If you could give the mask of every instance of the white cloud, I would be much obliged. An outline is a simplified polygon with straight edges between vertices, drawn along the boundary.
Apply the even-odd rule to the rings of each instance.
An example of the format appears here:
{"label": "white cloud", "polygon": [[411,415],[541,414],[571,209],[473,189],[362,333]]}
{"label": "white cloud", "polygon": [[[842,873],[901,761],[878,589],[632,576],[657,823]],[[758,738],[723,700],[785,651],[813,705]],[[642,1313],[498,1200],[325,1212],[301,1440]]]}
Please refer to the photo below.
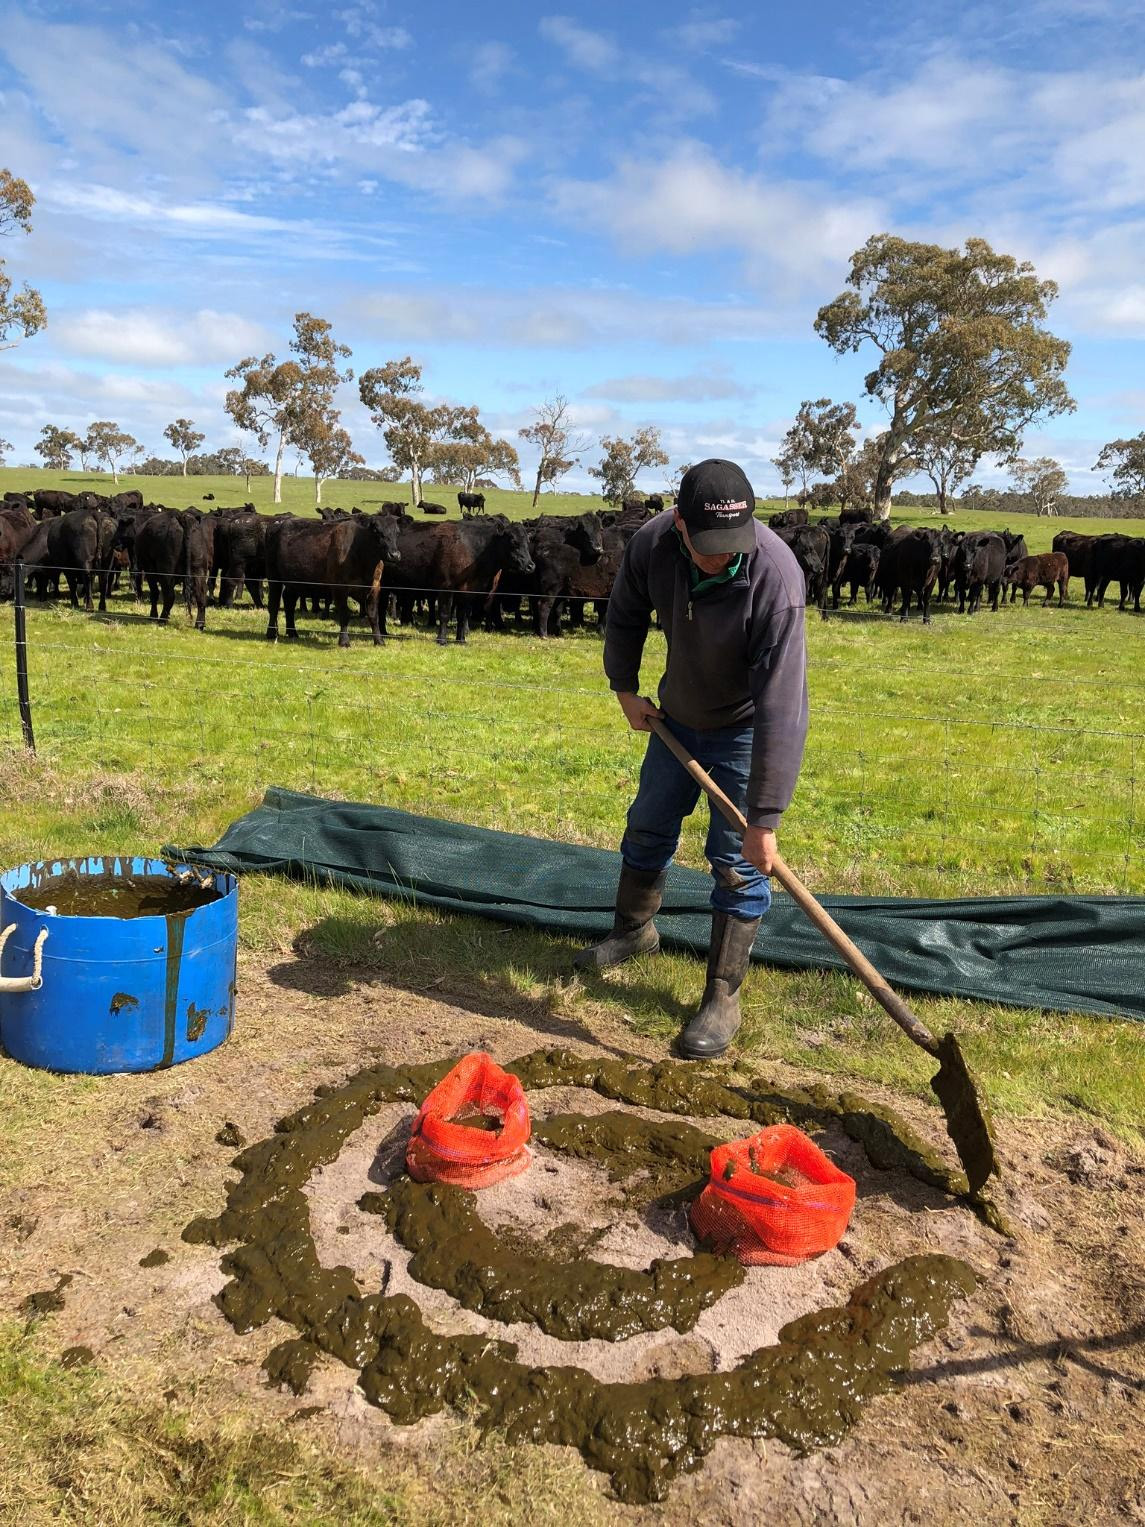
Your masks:
{"label": "white cloud", "polygon": [[526,143],[506,135],[479,147],[448,139],[438,126],[428,101],[416,98],[384,109],[363,98],[327,115],[297,112],[275,115],[261,108],[249,108],[236,135],[240,142],[283,167],[354,169],[372,178],[378,175],[451,200],[496,200],[508,190],[515,168],[527,154]]}
{"label": "white cloud", "polygon": [[158,310],[138,309],[90,309],[74,314],[53,315],[52,334],[53,345],[64,354],[93,357],[111,365],[126,364],[145,366],[205,365],[224,360],[233,361],[241,354],[261,352],[269,345],[266,330],[239,314],[203,309],[183,316]]}
{"label": "white cloud", "polygon": [[350,159],[360,161],[371,150],[415,151],[438,138],[429,102],[416,98],[383,109],[366,100],[356,101],[327,116],[300,112],[276,115],[261,107],[247,108],[236,131],[238,141],[277,162],[320,165]]}
{"label": "white cloud", "polygon": [[[644,296],[633,292],[562,286],[509,291],[474,287],[396,287],[375,290],[355,302],[353,316],[359,331],[406,343],[471,343],[475,345],[544,350],[639,343],[679,346],[702,345],[718,341],[751,342],[775,336],[777,326],[776,314],[763,306],[740,302],[720,303]],[[799,326],[806,330],[805,314],[799,314]]]}
{"label": "white cloud", "polygon": [[554,210],[565,223],[591,226],[609,234],[627,253],[665,250],[677,254],[738,255],[756,282],[782,282],[784,298],[793,290],[837,276],[843,262],[885,218],[885,209],[871,197],[824,196],[819,187],[769,180],[721,164],[705,145],[682,141],[657,162],[626,160],[609,180],[557,182],[553,191]]}
{"label": "white cloud", "polygon": [[741,28],[741,22],[735,18],[710,15],[694,9],[686,21],[669,29],[667,36],[689,52],[705,52],[731,42]]}
{"label": "white cloud", "polygon": [[583,397],[608,399],[620,402],[700,402],[752,397],[758,389],[745,384],[726,371],[702,368],[684,375],[670,376],[647,374],[632,374],[604,380],[585,389]]}
{"label": "white cloud", "polygon": [[487,94],[495,93],[512,66],[513,50],[504,43],[492,41],[478,45],[474,50],[470,62],[470,79],[476,88]]}
{"label": "white cloud", "polygon": [[253,33],[277,33],[294,24],[313,20],[314,16],[312,12],[284,7],[273,0],[257,0],[256,8],[257,14],[246,16],[243,21],[244,28]]}
{"label": "white cloud", "polygon": [[173,224],[188,236],[219,237],[294,231],[298,226],[296,221],[243,212],[232,206],[216,203],[168,203],[105,185],[52,182],[41,189],[40,196],[47,206],[83,214],[101,221]]}
{"label": "white cloud", "polygon": [[913,74],[890,81],[873,74],[851,80],[783,75],[766,113],[765,144],[769,154],[792,146],[821,158],[834,180],[853,179],[855,170],[893,175],[899,198],[916,197],[918,188],[901,182],[904,166],[927,172],[926,200],[940,200],[944,192],[972,190],[979,200],[994,186],[1009,207],[1025,206],[1041,220],[1065,218],[1082,208],[1121,211],[1145,202],[1145,72],[1084,67],[1056,72],[1019,69],[939,52],[925,59]]}
{"label": "white cloud", "polygon": [[321,68],[329,66],[346,58],[349,50],[344,42],[337,42],[303,54],[301,58],[301,63],[308,68]]}
{"label": "white cloud", "polygon": [[25,441],[20,459],[31,459],[31,446],[45,420],[81,430],[95,418],[112,417],[152,448],[160,441],[162,427],[177,415],[217,417],[218,409],[206,395],[168,376],[142,377],[115,372],[90,372],[54,362],[28,363],[16,362],[0,370],[0,417],[4,422],[4,432]]}
{"label": "white cloud", "polygon": [[1086,75],[1074,77],[1065,88],[1041,87],[1036,100],[1046,120],[1055,120],[1068,128],[1058,134],[1051,156],[1050,171],[1089,208],[1115,213],[1145,207],[1145,74],[1119,80]]}
{"label": "white cloud", "polygon": [[859,80],[815,79],[788,77],[772,98],[766,128],[772,144],[794,141],[834,166],[845,166],[846,171],[880,169],[906,163],[975,180],[1010,156],[1027,137],[1026,104],[1009,71],[999,67],[942,56],[928,59],[914,77],[892,83],[873,75]]}
{"label": "white cloud", "polygon": [[126,156],[136,156],[155,169],[162,167],[185,177],[188,164],[197,168],[212,153],[219,136],[219,125],[228,97],[216,83],[186,69],[164,48],[92,27],[45,22],[8,11],[0,35],[0,54],[17,74],[23,76],[58,137],[83,151],[90,165],[91,157],[121,165]]}
{"label": "white cloud", "polygon": [[405,28],[397,26],[389,27],[374,27],[368,34],[367,40],[372,47],[383,50],[403,50],[412,46],[413,40],[412,36]]}
{"label": "white cloud", "polygon": [[578,68],[594,74],[606,74],[616,69],[621,59],[620,51],[615,42],[604,34],[588,29],[567,16],[551,16],[540,19],[538,30],[543,38],[561,48],[569,62]]}
{"label": "white cloud", "polygon": [[[404,29],[380,26],[373,5],[356,5],[338,14],[355,46],[332,41],[304,55],[314,69],[343,62],[341,79],[359,98],[335,110],[300,108],[298,85],[270,68],[239,68],[229,43],[231,68],[243,80],[239,92],[192,72],[157,48],[128,44],[95,27],[32,25],[17,15],[0,37],[0,55],[28,80],[30,98],[51,119],[56,134],[74,154],[77,169],[70,210],[79,210],[83,184],[105,188],[86,199],[89,216],[138,215],[149,202],[166,222],[181,219],[200,232],[209,224],[220,234],[228,229],[222,213],[206,212],[208,197],[225,175],[260,180],[263,193],[306,172],[329,177],[381,176],[448,199],[496,198],[505,193],[526,145],[506,135],[484,145],[455,138],[440,127],[427,100],[419,97],[379,104],[367,99],[364,70],[354,65],[364,50],[406,47],[413,41]],[[256,231],[250,219],[228,224],[233,233]],[[36,156],[58,168],[62,154]],[[256,105],[235,105],[237,99],[254,94]],[[166,189],[162,201],[152,188],[158,183]]]}
{"label": "white cloud", "polygon": [[[53,182],[37,189],[36,271],[53,270],[59,280],[82,283],[98,273],[118,285],[127,306],[133,304],[138,283],[154,284],[159,269],[182,286],[212,281],[208,272],[225,271],[232,280],[250,280],[237,274],[256,267],[260,286],[268,268],[285,271],[298,265],[366,264],[393,272],[417,270],[417,262],[397,244],[405,228],[371,219],[368,223],[344,217],[335,222],[296,217],[272,217],[249,212],[231,203],[170,203],[106,186]],[[245,289],[226,300],[246,306],[252,295]],[[183,270],[183,260],[193,261],[193,275]]]}
{"label": "white cloud", "polygon": [[341,22],[348,36],[360,44],[379,50],[403,50],[412,46],[413,38],[405,27],[381,24],[378,19],[378,7],[369,0],[334,12],[335,18]]}

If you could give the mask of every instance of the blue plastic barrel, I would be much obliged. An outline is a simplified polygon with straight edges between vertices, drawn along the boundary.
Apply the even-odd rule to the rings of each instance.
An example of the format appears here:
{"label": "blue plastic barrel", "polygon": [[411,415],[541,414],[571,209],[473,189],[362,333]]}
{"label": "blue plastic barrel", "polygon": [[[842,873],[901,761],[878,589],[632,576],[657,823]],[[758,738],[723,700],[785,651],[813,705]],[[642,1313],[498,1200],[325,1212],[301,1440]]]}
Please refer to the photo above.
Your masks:
{"label": "blue plastic barrel", "polygon": [[98,1074],[160,1070],[209,1052],[227,1039],[233,1026],[236,983],[238,901],[236,877],[224,873],[209,877],[220,898],[180,913],[126,917],[67,915],[26,907],[19,894],[34,886],[39,901],[56,876],[164,877],[189,868],[146,858],[94,858],[25,864],[0,876],[0,978],[25,978],[34,975],[36,941],[46,929],[41,952],[41,983],[36,990],[0,990],[0,1044],[11,1057],[32,1066],[56,1071]]}

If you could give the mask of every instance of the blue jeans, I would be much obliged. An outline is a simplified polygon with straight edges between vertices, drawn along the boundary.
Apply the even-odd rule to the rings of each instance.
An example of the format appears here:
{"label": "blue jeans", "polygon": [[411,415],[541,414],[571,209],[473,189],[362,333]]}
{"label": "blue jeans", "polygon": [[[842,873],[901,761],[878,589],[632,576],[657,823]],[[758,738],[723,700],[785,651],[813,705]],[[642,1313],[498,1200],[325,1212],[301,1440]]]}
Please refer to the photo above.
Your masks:
{"label": "blue jeans", "polygon": [[[621,845],[621,856],[630,867],[656,872],[669,866],[677,848],[683,819],[694,811],[702,790],[656,735],[652,733],[641,770],[638,791],[628,813],[626,830]],[[705,849],[715,883],[711,898],[712,908],[746,920],[764,916],[771,903],[769,880],[742,857],[740,834],[712,804]],[[746,812],[746,794],[752,754],[753,731],[751,726],[695,731],[665,717],[666,724],[735,804]]]}

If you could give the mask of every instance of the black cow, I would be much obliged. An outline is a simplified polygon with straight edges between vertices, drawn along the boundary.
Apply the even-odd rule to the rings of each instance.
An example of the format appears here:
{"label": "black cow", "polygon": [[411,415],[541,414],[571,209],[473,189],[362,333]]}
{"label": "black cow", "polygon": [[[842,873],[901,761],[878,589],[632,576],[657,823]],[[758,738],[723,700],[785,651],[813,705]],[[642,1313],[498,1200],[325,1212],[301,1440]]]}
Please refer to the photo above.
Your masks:
{"label": "black cow", "polygon": [[485,497],[483,492],[458,491],[457,499],[459,507],[462,511],[470,511],[481,514],[485,514]]}
{"label": "black cow", "polygon": [[485,602],[498,588],[502,576],[525,577],[534,571],[526,527],[497,514],[484,520],[465,520],[452,524],[432,527],[410,522],[401,522],[398,544],[403,558],[401,572],[386,584],[397,592],[407,610],[413,598],[427,591],[436,597],[437,643],[447,644],[449,624],[456,610],[456,642],[466,642],[472,606]]}
{"label": "black cow", "polygon": [[657,513],[661,512],[665,506],[663,495],[658,494],[651,494],[646,497],[644,501],[644,509]]}
{"label": "black cow", "polygon": [[901,593],[900,621],[905,623],[908,619],[912,595],[921,609],[923,624],[931,624],[930,599],[941,566],[941,539],[938,530],[899,527],[881,550],[878,571],[878,582],[883,596],[884,610],[889,612],[897,595]]}
{"label": "black cow", "polygon": [[77,496],[64,490],[38,489],[31,495],[39,518],[46,513],[54,515],[62,514],[78,506]]}
{"label": "black cow", "polygon": [[442,516],[447,515],[448,511],[446,506],[436,503],[419,500],[418,507],[423,513],[430,515],[438,515]]}
{"label": "black cow", "polygon": [[838,593],[842,583],[850,583],[850,605],[856,604],[858,588],[863,588],[867,604],[871,603],[875,597],[880,557],[880,548],[872,543],[855,541],[850,546],[834,587],[836,609],[838,605]]}
{"label": "black cow", "polygon": [[869,524],[871,520],[871,511],[869,506],[858,506],[842,507],[839,518],[841,524]]}
{"label": "black cow", "polygon": [[1095,599],[1098,607],[1103,609],[1106,592],[1110,581],[1117,581],[1121,587],[1119,609],[1124,610],[1128,598],[1134,597],[1135,609],[1139,614],[1142,588],[1142,557],[1145,553],[1145,543],[1141,539],[1118,533],[1111,533],[1096,538],[1091,553],[1090,573],[1087,579],[1087,605],[1091,607]]}
{"label": "black cow", "polygon": [[[143,517],[127,517],[121,522],[117,531],[116,544],[132,554],[137,572],[137,588],[145,582],[150,596],[149,618],[163,624],[168,623],[174,602],[176,587],[184,569],[185,533],[181,513],[174,510],[162,509]],[[162,611],[158,610],[160,594],[162,598]]]}
{"label": "black cow", "polygon": [[19,529],[34,530],[38,522],[32,509],[26,503],[22,504],[12,500],[5,500],[0,506],[0,523]]}
{"label": "black cow", "polygon": [[807,525],[809,521],[809,515],[806,507],[796,507],[773,513],[769,518],[768,523],[770,528],[777,530]]}
{"label": "black cow", "polygon": [[305,613],[307,598],[314,614],[335,615],[339,624],[339,647],[349,647],[349,601],[352,597],[369,623],[374,644],[379,646],[387,635],[385,602],[379,593],[387,564],[401,561],[397,541],[397,521],[389,515],[346,515],[321,523],[286,516],[266,526],[263,557],[268,585],[268,640],[277,638],[277,611],[280,598],[285,612],[287,637],[296,638],[295,612]]}
{"label": "black cow", "polygon": [[349,596],[361,600],[375,646],[381,644],[386,635],[384,605],[379,595],[386,566],[399,562],[398,522],[389,515],[351,517],[330,523],[287,519],[273,524],[266,533],[265,549],[268,584],[268,640],[277,640],[280,600],[284,608],[286,637],[296,639],[295,610],[300,593],[318,584],[331,592],[339,629],[338,647],[349,647]]}
{"label": "black cow", "polygon": [[183,590],[188,620],[195,605],[195,629],[205,630],[208,592],[214,561],[214,540],[218,521],[212,516],[202,514],[199,510],[190,508],[180,514],[184,530],[183,561]]}
{"label": "black cow", "polygon": [[74,509],[41,522],[36,533],[22,548],[23,558],[42,599],[58,586],[60,575],[66,575],[72,607],[77,607],[82,593],[85,611],[93,611],[92,590],[93,579],[99,578],[101,610],[105,610],[112,550],[115,536],[115,522],[110,516],[81,509]]}
{"label": "black cow", "polygon": [[599,516],[592,511],[577,515],[543,515],[533,521],[520,522],[529,530],[529,551],[534,563],[533,573],[524,577],[507,572],[503,574],[487,618],[489,629],[503,629],[502,610],[516,606],[519,620],[521,596],[530,597],[535,634],[542,638],[561,635],[561,618],[566,602],[572,594],[581,567],[593,567],[602,557],[604,549]]}
{"label": "black cow", "polygon": [[1088,604],[1090,603],[1094,586],[1092,572],[1093,550],[1097,537],[1070,531],[1062,531],[1055,535],[1052,542],[1052,550],[1066,555],[1069,566],[1070,577],[1083,579]]}
{"label": "black cow", "polygon": [[1006,528],[999,533],[1007,549],[1008,560],[1013,560],[1016,555],[1020,557],[1029,554],[1027,550],[1021,549],[1026,547],[1024,533],[1012,533]]}
{"label": "black cow", "polygon": [[13,503],[7,503],[0,511],[0,597],[9,598],[13,590],[11,566],[40,529],[30,509],[20,507]]}
{"label": "black cow", "polygon": [[823,618],[827,618],[828,573],[830,562],[830,533],[822,527],[802,524],[792,527],[781,527],[776,533],[790,548],[804,572],[806,587],[806,601],[808,606],[817,605]]}
{"label": "black cow", "polygon": [[219,602],[221,608],[231,609],[246,587],[255,606],[262,609],[263,599],[262,581],[265,576],[265,544],[268,521],[259,513],[242,510],[222,515],[216,527],[216,560],[220,573]]}
{"label": "black cow", "polygon": [[568,607],[570,625],[577,627],[583,625],[586,605],[592,602],[599,626],[603,627],[613,586],[630,534],[627,528],[617,523],[605,524],[607,516],[602,514],[602,555],[593,563],[582,562],[573,576]]}
{"label": "black cow", "polygon": [[954,562],[954,573],[959,613],[975,614],[979,607],[983,588],[988,589],[991,609],[997,612],[1006,562],[1006,547],[999,534],[985,532],[967,534],[957,549]]}
{"label": "black cow", "polygon": [[940,567],[936,587],[936,595],[939,600],[946,601],[954,578],[954,566],[958,548],[965,536],[965,532],[955,531],[945,525],[940,532]]}
{"label": "black cow", "polygon": [[860,524],[855,533],[855,542],[872,544],[880,548],[884,547],[890,539],[893,532],[889,522],[884,520]]}
{"label": "black cow", "polygon": [[832,591],[832,606],[836,611],[839,607],[841,587],[845,565],[854,542],[855,530],[854,525],[843,525],[837,522],[821,527],[827,529],[829,540],[829,557],[827,579]]}
{"label": "black cow", "polygon": [[143,510],[130,514],[118,516],[113,551],[113,559],[117,567],[127,569],[132,582],[135,600],[143,598],[144,575],[138,556],[138,533],[144,522],[162,511],[153,506],[145,506]]}
{"label": "black cow", "polygon": [[1129,597],[1133,597],[1135,613],[1141,613],[1141,601],[1145,588],[1145,538],[1137,537],[1130,537],[1122,565],[1121,582],[1122,591],[1119,608],[1123,610]]}

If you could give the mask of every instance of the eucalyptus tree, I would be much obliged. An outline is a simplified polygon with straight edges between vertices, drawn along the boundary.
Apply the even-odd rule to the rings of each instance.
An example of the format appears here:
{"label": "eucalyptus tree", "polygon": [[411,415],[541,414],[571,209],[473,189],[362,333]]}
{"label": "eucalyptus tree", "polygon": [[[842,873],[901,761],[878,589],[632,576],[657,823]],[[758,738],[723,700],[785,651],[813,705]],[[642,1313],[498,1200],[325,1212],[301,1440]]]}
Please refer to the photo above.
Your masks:
{"label": "eucalyptus tree", "polygon": [[1027,426],[1076,407],[1062,378],[1071,351],[1068,343],[1049,332],[1044,321],[1058,290],[1054,282],[1039,280],[1032,264],[995,251],[984,239],[969,238],[962,249],[949,249],[884,233],[872,236],[852,257],[846,290],[819,310],[813,327],[839,355],[873,346],[877,362],[864,381],[866,393],[882,402],[888,414],[874,490],[876,513],[888,517],[894,481],[917,467],[914,451],[921,437],[942,438],[979,453],[1015,457]]}

